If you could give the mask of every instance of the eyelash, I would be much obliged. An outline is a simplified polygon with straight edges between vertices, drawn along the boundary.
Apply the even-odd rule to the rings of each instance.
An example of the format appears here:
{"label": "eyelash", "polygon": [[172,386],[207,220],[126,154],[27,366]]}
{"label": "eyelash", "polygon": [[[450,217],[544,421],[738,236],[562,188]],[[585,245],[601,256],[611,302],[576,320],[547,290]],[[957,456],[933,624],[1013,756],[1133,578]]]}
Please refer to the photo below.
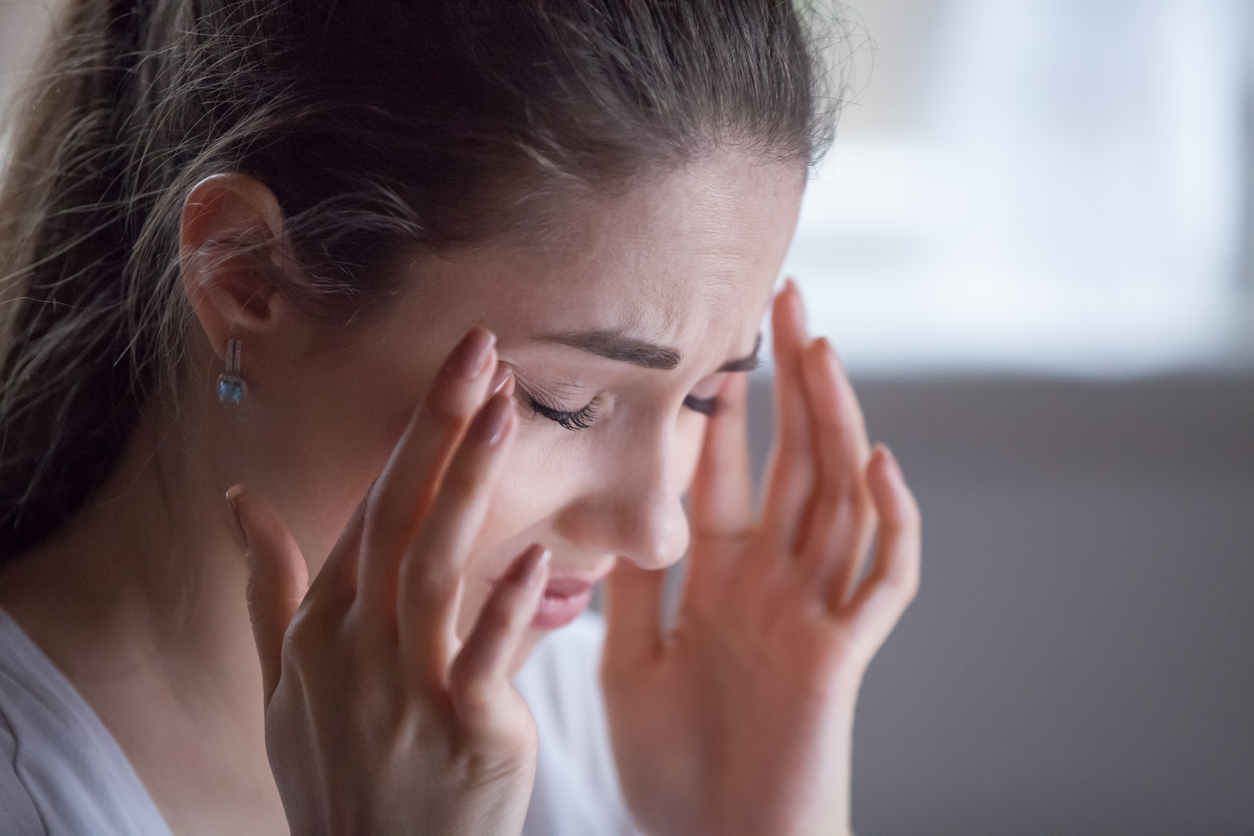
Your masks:
{"label": "eyelash", "polygon": [[[526,397],[533,414],[537,414],[560,425],[565,429],[572,431],[588,429],[595,421],[598,410],[598,403],[594,400],[580,410],[572,411],[558,409],[541,402],[534,395],[528,394]],[[689,395],[682,401],[685,407],[708,417],[716,413],[718,402],[717,397],[699,398]]]}
{"label": "eyelash", "polygon": [[684,406],[692,410],[708,417],[712,416],[717,412],[718,406],[718,400],[717,396],[706,398],[698,398],[692,395],[687,395],[684,400]]}
{"label": "eyelash", "polygon": [[595,420],[598,405],[595,400],[579,410],[575,411],[561,410],[542,403],[533,395],[528,395],[527,399],[532,412],[558,424],[568,430],[577,431],[589,428]]}

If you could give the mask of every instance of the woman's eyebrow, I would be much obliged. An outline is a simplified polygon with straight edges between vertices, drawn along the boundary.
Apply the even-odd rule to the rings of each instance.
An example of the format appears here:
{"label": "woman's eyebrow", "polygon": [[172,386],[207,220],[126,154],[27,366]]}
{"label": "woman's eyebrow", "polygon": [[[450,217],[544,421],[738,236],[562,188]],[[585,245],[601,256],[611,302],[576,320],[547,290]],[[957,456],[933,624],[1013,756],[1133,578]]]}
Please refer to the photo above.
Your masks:
{"label": "woman's eyebrow", "polygon": [[583,350],[611,360],[629,363],[649,369],[671,370],[677,367],[683,358],[677,350],[636,339],[615,331],[594,331],[545,335],[544,340]]}
{"label": "woman's eyebrow", "polygon": [[[616,331],[603,331],[559,333],[543,336],[542,340],[580,349],[610,360],[629,363],[648,369],[669,370],[676,368],[682,360],[682,355],[678,350],[637,339]],[[762,336],[759,332],[752,352],[745,357],[729,360],[720,367],[720,372],[733,372],[750,371],[758,367]]]}

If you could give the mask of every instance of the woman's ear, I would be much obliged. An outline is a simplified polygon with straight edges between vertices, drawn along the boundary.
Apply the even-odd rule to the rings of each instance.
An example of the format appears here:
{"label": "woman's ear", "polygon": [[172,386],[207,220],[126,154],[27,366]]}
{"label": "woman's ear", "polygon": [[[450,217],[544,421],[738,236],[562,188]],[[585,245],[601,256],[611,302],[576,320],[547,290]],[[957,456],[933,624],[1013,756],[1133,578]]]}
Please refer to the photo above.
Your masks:
{"label": "woman's ear", "polygon": [[275,279],[285,268],[285,243],[282,213],[274,194],[264,184],[247,175],[232,173],[209,176],[195,185],[185,201],[181,217],[179,258],[182,283],[192,308],[214,350],[221,357],[225,354],[228,337],[246,338],[274,330],[286,312]]}

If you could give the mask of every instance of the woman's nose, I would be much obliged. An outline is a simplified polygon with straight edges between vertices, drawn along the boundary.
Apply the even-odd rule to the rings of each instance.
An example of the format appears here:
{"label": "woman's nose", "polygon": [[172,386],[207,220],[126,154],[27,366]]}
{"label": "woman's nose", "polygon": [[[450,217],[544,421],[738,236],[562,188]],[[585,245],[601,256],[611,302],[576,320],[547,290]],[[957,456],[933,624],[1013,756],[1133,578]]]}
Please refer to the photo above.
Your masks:
{"label": "woman's nose", "polygon": [[595,487],[569,505],[559,517],[559,524],[567,538],[590,550],[609,553],[628,559],[643,569],[661,569],[673,564],[686,552],[689,541],[689,528],[681,497],[683,478],[667,444],[655,442],[648,445],[629,445],[622,455],[604,463]]}

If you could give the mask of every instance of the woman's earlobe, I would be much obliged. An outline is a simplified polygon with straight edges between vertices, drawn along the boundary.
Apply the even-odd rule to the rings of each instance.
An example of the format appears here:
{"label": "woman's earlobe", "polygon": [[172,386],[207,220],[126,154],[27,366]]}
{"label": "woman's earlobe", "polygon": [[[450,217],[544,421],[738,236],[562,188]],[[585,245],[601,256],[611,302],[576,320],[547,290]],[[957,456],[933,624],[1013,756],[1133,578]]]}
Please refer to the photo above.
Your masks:
{"label": "woman's earlobe", "polygon": [[179,265],[184,292],[211,345],[225,346],[230,335],[257,333],[273,330],[284,307],[279,301],[279,278],[283,269],[284,229],[281,208],[270,189],[252,177],[235,173],[214,175],[197,183],[185,201],[181,218]]}

